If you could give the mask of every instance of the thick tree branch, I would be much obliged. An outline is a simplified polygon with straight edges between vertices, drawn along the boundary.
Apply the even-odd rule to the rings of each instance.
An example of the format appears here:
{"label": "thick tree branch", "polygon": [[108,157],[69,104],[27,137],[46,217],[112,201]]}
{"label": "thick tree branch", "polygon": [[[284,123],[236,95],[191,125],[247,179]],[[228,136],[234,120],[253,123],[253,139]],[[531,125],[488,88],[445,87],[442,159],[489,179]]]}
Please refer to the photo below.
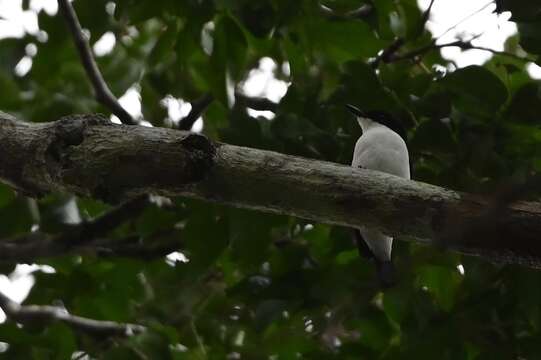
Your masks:
{"label": "thick tree branch", "polygon": [[74,9],[71,4],[70,0],[58,0],[59,8],[66,20],[73,38],[84,68],[92,84],[95,94],[97,100],[109,109],[115,115],[119,118],[122,123],[130,125],[137,125],[138,123],[132,117],[120,104],[109,88],[102,75],[96,63],[87,39],[84,34],[81,26]]}
{"label": "thick tree branch", "polygon": [[[494,201],[374,171],[285,155],[273,152],[215,143],[203,136],[167,129],[123,126],[103,123],[98,115],[75,116],[52,123],[27,124],[0,115],[0,180],[34,195],[60,191],[107,199],[128,198],[150,192],[168,196],[184,196],[268,212],[291,215],[317,222],[354,227],[368,225],[395,236],[425,242],[443,243],[450,248],[490,259],[518,263],[541,268],[541,243],[537,237],[541,232],[541,203],[519,202],[511,204],[490,223],[492,227],[481,232],[473,224],[484,219]],[[463,229],[451,237],[452,229]]]}
{"label": "thick tree branch", "polygon": [[66,309],[54,306],[40,305],[21,305],[13,301],[0,291],[0,306],[8,319],[23,324],[34,324],[46,325],[49,323],[58,321],[66,324],[76,330],[97,337],[112,337],[110,336],[123,337],[129,336],[146,331],[145,327],[140,325],[119,323],[111,321],[102,321],[71,315]]}

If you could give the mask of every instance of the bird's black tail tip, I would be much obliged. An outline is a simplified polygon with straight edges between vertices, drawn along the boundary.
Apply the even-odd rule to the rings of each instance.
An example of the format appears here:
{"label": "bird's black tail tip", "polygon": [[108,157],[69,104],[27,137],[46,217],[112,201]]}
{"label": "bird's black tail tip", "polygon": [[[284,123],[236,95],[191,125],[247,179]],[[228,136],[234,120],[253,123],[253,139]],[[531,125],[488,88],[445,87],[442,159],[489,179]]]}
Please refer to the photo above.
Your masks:
{"label": "bird's black tail tip", "polygon": [[353,233],[355,242],[357,246],[360,256],[369,259],[373,259],[376,265],[376,271],[379,282],[381,287],[385,289],[393,287],[397,283],[396,274],[395,268],[391,260],[382,261],[377,259],[368,245],[365,241],[359,229],[354,229]]}
{"label": "bird's black tail tip", "polygon": [[394,265],[389,259],[388,261],[376,261],[376,269],[378,278],[382,288],[390,288],[396,285],[397,281],[396,276],[396,271]]}

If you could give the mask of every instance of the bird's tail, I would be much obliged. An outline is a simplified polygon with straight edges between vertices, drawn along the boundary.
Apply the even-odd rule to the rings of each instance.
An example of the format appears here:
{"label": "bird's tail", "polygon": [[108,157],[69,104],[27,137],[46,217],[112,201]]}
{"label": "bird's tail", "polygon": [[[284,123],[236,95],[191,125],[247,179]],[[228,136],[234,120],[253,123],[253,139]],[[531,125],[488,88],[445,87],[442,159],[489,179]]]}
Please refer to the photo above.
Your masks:
{"label": "bird's tail", "polygon": [[359,256],[369,259],[373,259],[375,263],[376,267],[376,271],[379,282],[382,288],[390,288],[396,284],[396,271],[394,266],[391,260],[379,260],[374,254],[364,239],[359,229],[354,229],[354,234],[355,242],[359,252]]}
{"label": "bird's tail", "polygon": [[384,261],[380,261],[375,258],[377,276],[380,283],[381,287],[386,288],[393,287],[396,283],[396,271],[394,266],[391,260]]}

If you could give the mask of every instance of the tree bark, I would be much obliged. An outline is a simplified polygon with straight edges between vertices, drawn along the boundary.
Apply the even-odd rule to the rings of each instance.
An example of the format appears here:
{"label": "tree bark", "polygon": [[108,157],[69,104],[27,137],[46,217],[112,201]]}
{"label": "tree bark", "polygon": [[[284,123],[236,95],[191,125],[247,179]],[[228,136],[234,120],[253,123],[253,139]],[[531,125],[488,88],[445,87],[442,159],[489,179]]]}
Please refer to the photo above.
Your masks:
{"label": "tree bark", "polygon": [[52,192],[68,192],[115,202],[146,193],[196,198],[256,210],[294,216],[317,222],[351,227],[372,226],[398,238],[430,243],[494,260],[521,264],[541,268],[541,242],[537,239],[541,231],[541,202],[516,202],[500,210],[492,200],[374,171],[254,149],[213,142],[203,135],[161,128],[115,125],[98,115],[82,115],[67,117],[51,123],[28,124],[0,113],[0,180],[30,196],[39,196]]}

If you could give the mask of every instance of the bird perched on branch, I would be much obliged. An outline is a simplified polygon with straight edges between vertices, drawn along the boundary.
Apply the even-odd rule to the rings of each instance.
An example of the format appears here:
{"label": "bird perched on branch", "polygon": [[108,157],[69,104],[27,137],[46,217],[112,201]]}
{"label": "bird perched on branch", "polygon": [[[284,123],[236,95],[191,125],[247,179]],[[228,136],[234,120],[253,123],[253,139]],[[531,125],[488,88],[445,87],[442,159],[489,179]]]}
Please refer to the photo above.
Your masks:
{"label": "bird perched on branch", "polygon": [[[356,143],[352,163],[352,167],[364,168],[383,172],[409,179],[410,175],[409,156],[405,140],[405,131],[401,124],[388,113],[377,111],[363,111],[352,105],[345,105],[356,117],[358,122],[362,129],[362,134]],[[375,229],[367,227],[355,228],[355,236],[358,249],[362,256],[374,259],[379,280],[384,287],[392,286],[395,282],[395,271],[391,260],[392,244],[393,238]]]}

